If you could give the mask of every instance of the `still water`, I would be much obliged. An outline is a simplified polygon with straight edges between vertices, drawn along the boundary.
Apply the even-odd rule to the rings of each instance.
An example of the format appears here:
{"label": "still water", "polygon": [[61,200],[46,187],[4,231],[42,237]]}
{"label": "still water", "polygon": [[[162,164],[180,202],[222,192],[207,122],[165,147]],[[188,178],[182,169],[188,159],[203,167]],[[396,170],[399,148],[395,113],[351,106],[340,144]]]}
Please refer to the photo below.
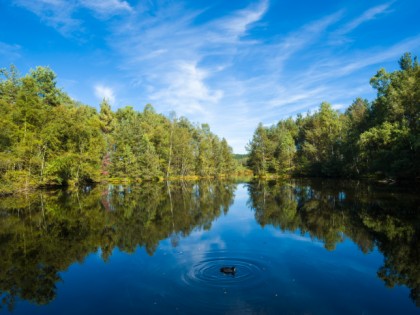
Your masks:
{"label": "still water", "polygon": [[[420,216],[418,191],[414,188],[347,181],[292,180],[284,182],[206,182],[162,183],[134,186],[101,186],[81,191],[38,192],[32,195],[0,198],[0,295],[2,299],[0,313],[9,314],[333,314],[420,314]],[[235,271],[221,272],[224,267],[235,267]]]}

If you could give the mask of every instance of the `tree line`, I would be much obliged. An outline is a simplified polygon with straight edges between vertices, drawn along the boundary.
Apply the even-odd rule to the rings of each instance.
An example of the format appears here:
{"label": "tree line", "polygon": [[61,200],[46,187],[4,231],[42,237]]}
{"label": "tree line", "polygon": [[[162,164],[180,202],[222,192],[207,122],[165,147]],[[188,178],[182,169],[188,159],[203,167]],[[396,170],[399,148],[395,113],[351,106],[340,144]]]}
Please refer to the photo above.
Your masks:
{"label": "tree line", "polygon": [[411,53],[405,53],[399,60],[400,69],[390,73],[381,68],[370,80],[371,86],[377,90],[377,97],[371,102],[358,97],[343,114],[332,108],[331,104],[323,102],[317,112],[304,116],[300,114],[294,119],[290,118],[280,121],[275,125],[267,128],[260,123],[247,147],[249,154],[248,165],[256,175],[265,176],[269,174],[332,177],[367,177],[372,176],[386,178],[418,178],[420,174],[420,159],[418,153],[420,145],[420,67],[416,57],[412,58]]}
{"label": "tree line", "polygon": [[156,113],[151,105],[146,105],[141,113],[129,106],[112,111],[109,103],[105,100],[101,103],[99,112],[94,108],[80,103],[72,99],[56,85],[56,75],[49,67],[37,67],[21,78],[15,66],[0,71],[0,193],[5,193],[42,186],[59,185],[77,185],[99,181],[105,178],[126,178],[147,180],[184,176],[218,177],[234,173],[236,167],[231,148],[225,139],[221,139],[210,131],[208,124],[193,124],[184,117],[178,118],[173,113],[169,117]]}

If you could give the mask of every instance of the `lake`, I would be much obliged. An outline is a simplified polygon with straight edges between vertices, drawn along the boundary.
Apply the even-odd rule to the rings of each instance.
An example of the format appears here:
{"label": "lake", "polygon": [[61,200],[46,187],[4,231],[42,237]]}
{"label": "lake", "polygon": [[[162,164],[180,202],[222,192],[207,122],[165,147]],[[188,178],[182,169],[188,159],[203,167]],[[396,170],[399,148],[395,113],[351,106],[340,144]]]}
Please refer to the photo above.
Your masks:
{"label": "lake", "polygon": [[0,198],[0,279],[1,313],[8,314],[292,314],[420,314],[420,194],[416,187],[349,181],[296,179],[279,182],[252,182],[214,181],[158,183],[129,186],[115,185],[89,187],[79,191],[39,191],[32,194]]}

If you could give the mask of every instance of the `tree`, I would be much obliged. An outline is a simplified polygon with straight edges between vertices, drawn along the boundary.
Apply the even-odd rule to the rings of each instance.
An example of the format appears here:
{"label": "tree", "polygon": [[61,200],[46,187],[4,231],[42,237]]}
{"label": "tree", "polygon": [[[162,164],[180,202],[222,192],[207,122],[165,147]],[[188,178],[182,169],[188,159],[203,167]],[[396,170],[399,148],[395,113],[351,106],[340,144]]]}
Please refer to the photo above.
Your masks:
{"label": "tree", "polygon": [[56,106],[60,103],[60,99],[59,99],[61,92],[56,86],[56,75],[50,68],[46,67],[42,67],[38,66],[33,70],[30,71],[29,77],[33,79],[35,83],[36,92],[39,97],[44,100],[45,103],[52,106]]}
{"label": "tree", "polygon": [[344,160],[344,169],[343,173],[349,176],[359,176],[367,172],[367,161],[363,157],[361,153],[361,148],[359,140],[361,134],[369,128],[370,110],[370,105],[368,101],[360,98],[358,98],[349,106],[344,115],[344,121],[345,139],[343,147]]}
{"label": "tree", "polygon": [[341,165],[343,158],[341,150],[342,138],[342,123],[337,112],[333,109],[329,103],[324,102],[320,106],[319,111],[309,118],[303,127],[304,139],[301,151],[301,153],[309,162],[308,168],[309,173],[313,175],[336,176],[340,175]]}
{"label": "tree", "polygon": [[291,174],[294,169],[294,161],[296,150],[295,141],[293,137],[291,132],[284,125],[280,124],[277,129],[277,148],[276,146],[274,157],[277,162],[276,169],[278,174]]}
{"label": "tree", "polygon": [[235,161],[233,157],[233,154],[232,149],[228,144],[225,138],[224,137],[220,143],[219,157],[219,161],[217,169],[217,173],[220,174],[233,174],[236,168]]}
{"label": "tree", "polygon": [[100,105],[99,120],[100,118],[101,125],[101,129],[104,134],[108,134],[112,133],[115,129],[116,119],[115,120],[115,115],[112,111],[109,102],[105,99],[104,98]]}
{"label": "tree", "polygon": [[21,78],[13,65],[9,70],[0,70],[0,167],[0,194],[7,193],[24,189],[29,190],[40,186],[61,185],[83,185],[87,183],[99,181],[105,177],[113,176],[147,180],[160,177],[185,176],[196,174],[207,176],[215,176],[232,172],[232,153],[227,143],[221,142],[219,138],[211,132],[208,124],[203,124],[201,128],[192,124],[185,118],[166,117],[157,113],[151,105],[147,104],[141,113],[128,106],[113,112],[110,105],[106,100],[101,101],[99,114],[95,109],[73,100],[56,86],[56,75],[49,67],[37,67]]}
{"label": "tree", "polygon": [[194,174],[195,168],[194,148],[193,127],[186,118],[181,117],[177,123],[174,129],[173,134],[173,147],[172,170],[174,174],[182,176],[186,176]]}
{"label": "tree", "polygon": [[161,176],[162,174],[160,170],[159,160],[159,156],[158,156],[152,143],[148,139],[147,135],[143,135],[140,146],[142,151],[139,157],[138,156],[138,161],[139,177],[148,180],[155,179]]}
{"label": "tree", "polygon": [[[405,177],[417,177],[420,173],[420,168],[418,152],[420,145],[420,68],[416,58],[412,59],[411,54],[407,53],[399,60],[400,70],[389,73],[382,69],[371,79],[371,84],[377,91],[377,97],[372,106],[373,126],[361,135],[361,142],[366,149],[370,148],[370,152],[362,152],[366,155],[370,157],[370,165],[371,171],[381,173],[388,176]],[[386,135],[387,139],[380,140],[377,136]],[[376,146],[374,150],[372,152],[372,146]]]}
{"label": "tree", "polygon": [[377,90],[377,97],[372,103],[357,97],[343,115],[326,102],[321,104],[319,110],[313,114],[309,113],[305,116],[298,114],[296,119],[280,120],[277,125],[266,128],[259,124],[248,147],[249,154],[248,165],[258,175],[269,173],[292,174],[311,176],[338,176],[355,177],[372,176],[406,178],[416,178],[420,176],[420,158],[419,154],[420,144],[420,67],[416,57],[412,58],[411,53],[405,53],[399,61],[400,70],[389,73],[384,69],[380,69],[370,80],[372,87]]}
{"label": "tree", "polygon": [[261,123],[260,123],[254,133],[252,141],[248,144],[247,149],[249,155],[248,166],[253,170],[255,174],[260,175],[266,175],[268,170],[268,165],[270,158],[271,144],[269,143],[269,139],[266,130]]}

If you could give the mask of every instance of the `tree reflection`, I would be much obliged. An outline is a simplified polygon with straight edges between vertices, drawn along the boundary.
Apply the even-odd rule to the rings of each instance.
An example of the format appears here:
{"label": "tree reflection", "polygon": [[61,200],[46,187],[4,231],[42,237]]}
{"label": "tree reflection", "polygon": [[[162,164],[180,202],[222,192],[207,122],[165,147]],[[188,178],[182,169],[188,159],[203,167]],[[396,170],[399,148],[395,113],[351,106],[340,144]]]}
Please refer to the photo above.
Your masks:
{"label": "tree reflection", "polygon": [[296,180],[289,182],[253,182],[249,184],[250,199],[249,204],[255,211],[256,220],[263,226],[269,224],[279,228],[283,231],[299,231],[323,242],[326,249],[334,250],[337,244],[347,237],[357,244],[364,253],[372,251],[376,245],[385,257],[384,265],[378,270],[378,275],[388,286],[405,285],[411,289],[410,297],[420,307],[420,253],[419,240],[420,223],[419,198],[417,192],[407,193],[405,189],[399,193],[397,187],[390,190],[386,187],[351,181],[321,181]]}
{"label": "tree reflection", "polygon": [[104,260],[108,260],[114,249],[118,247],[121,251],[134,252],[139,246],[144,247],[149,254],[153,254],[161,240],[169,238],[175,247],[183,237],[188,235],[195,229],[210,229],[213,220],[228,210],[233,200],[236,183],[200,182],[155,183],[129,187],[119,186],[97,187],[91,190],[69,192],[61,191],[51,193],[43,192],[17,197],[0,198],[0,295],[2,299],[2,305],[12,309],[17,298],[22,299],[38,304],[47,304],[56,297],[56,283],[60,281],[59,272],[66,270],[72,263],[83,261],[87,255],[100,249]]}

